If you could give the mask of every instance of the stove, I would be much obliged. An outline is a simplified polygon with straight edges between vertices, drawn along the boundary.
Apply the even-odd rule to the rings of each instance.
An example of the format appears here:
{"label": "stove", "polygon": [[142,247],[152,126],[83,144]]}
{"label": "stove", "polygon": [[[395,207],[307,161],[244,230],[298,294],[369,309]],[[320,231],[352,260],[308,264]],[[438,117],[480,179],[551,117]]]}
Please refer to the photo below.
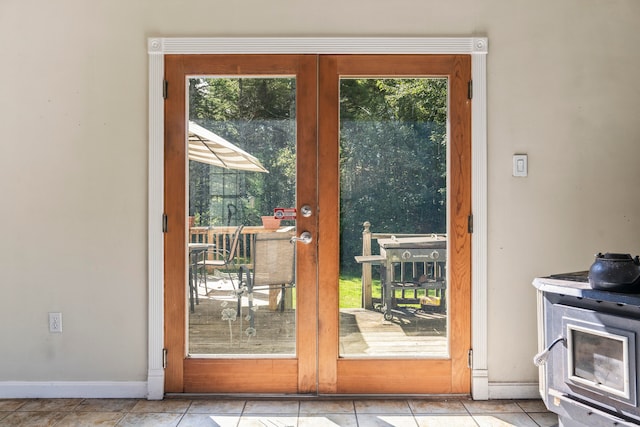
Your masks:
{"label": "stove", "polygon": [[606,426],[640,426],[640,416],[638,372],[640,372],[640,294],[620,293],[593,289],[589,283],[587,270],[536,278],[533,283],[537,290],[538,300],[539,353],[533,360],[539,367],[541,397],[549,410],[558,414],[559,427]]}

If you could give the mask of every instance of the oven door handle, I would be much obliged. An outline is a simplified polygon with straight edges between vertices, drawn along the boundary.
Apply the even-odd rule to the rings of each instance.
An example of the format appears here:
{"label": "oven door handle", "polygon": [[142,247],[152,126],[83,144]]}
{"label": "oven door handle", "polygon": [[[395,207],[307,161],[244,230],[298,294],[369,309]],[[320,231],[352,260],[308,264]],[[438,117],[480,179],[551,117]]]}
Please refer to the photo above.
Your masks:
{"label": "oven door handle", "polygon": [[566,341],[563,336],[560,336],[554,340],[549,346],[542,351],[535,355],[533,359],[533,363],[537,366],[540,366],[545,364],[547,360],[552,349],[557,343],[562,342],[564,345]]}

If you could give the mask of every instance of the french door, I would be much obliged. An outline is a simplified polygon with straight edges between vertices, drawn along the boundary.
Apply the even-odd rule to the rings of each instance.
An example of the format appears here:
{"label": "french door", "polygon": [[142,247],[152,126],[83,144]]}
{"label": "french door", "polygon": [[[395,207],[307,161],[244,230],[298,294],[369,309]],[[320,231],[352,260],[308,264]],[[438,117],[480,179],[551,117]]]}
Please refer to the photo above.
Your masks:
{"label": "french door", "polygon": [[[167,350],[165,392],[365,394],[398,393],[468,393],[470,389],[470,238],[467,221],[471,212],[471,105],[467,95],[471,69],[468,55],[166,55],[165,148],[165,211],[168,219],[165,240],[165,346]],[[263,279],[272,273],[285,271],[291,263],[294,279]],[[280,220],[274,227],[261,221],[262,215]]]}

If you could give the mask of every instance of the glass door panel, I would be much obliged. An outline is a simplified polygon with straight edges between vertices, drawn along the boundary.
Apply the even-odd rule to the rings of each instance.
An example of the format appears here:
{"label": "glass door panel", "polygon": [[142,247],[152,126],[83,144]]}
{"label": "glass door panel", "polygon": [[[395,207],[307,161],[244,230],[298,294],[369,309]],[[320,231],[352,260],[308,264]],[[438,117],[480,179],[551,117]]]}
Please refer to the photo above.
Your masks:
{"label": "glass door panel", "polygon": [[226,77],[192,76],[188,78],[188,170],[188,221],[187,246],[189,268],[188,357],[226,357],[230,355],[275,356],[292,356],[296,355],[295,244],[290,240],[295,234],[295,221],[274,218],[274,208],[295,208],[296,170],[296,82],[295,77]]}
{"label": "glass door panel", "polygon": [[340,357],[360,357],[447,358],[449,354],[447,306],[447,170],[448,78],[350,78],[340,78],[340,245],[341,249],[339,292],[340,316]]}

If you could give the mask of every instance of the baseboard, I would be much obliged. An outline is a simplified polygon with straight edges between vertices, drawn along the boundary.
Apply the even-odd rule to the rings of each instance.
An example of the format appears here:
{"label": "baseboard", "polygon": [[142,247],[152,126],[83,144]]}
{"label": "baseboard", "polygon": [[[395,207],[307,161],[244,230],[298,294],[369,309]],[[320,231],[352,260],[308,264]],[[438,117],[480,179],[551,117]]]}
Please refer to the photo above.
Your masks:
{"label": "baseboard", "polygon": [[[35,382],[25,381],[0,381],[0,398],[4,399],[9,398],[142,398],[161,399],[161,396],[148,396],[150,390],[146,381],[133,382],[96,381],[92,382],[72,381]],[[499,399],[539,399],[540,396],[537,383],[503,383],[489,382],[488,389],[488,398],[492,400]]]}
{"label": "baseboard", "polygon": [[53,381],[49,382],[41,381],[0,381],[0,398],[147,398],[147,382],[143,381],[136,382],[132,381],[127,382],[109,381]]}
{"label": "baseboard", "polygon": [[493,400],[500,399],[541,399],[537,382],[533,383],[507,383],[489,382],[489,399]]}

